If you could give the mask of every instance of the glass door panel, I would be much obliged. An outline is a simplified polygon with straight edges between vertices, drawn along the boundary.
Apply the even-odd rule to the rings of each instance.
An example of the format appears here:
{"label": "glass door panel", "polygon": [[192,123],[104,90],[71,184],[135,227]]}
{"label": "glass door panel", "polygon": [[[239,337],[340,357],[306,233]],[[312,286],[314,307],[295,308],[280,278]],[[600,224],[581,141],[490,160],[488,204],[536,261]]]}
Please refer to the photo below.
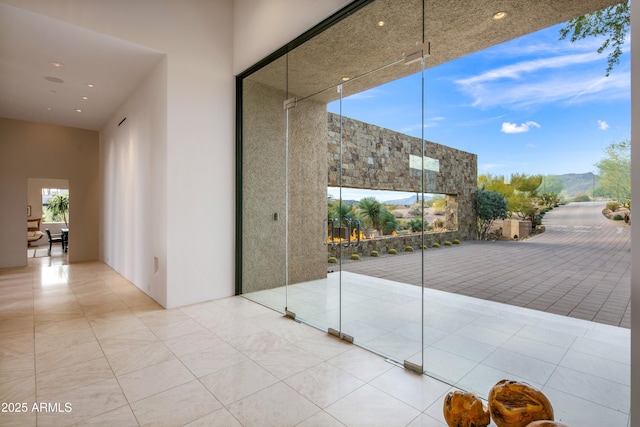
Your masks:
{"label": "glass door panel", "polygon": [[286,112],[283,108],[283,101],[286,97],[286,58],[282,57],[263,68],[243,80],[242,117],[243,122],[242,141],[242,204],[240,209],[242,217],[242,292],[245,297],[284,313],[286,305],[286,242],[285,238],[286,194]]}
{"label": "glass door panel", "polygon": [[[392,200],[407,199],[412,207],[423,203],[422,160],[423,145],[422,132],[422,72],[414,73],[385,84],[391,76],[403,76],[415,63],[408,64],[402,57],[394,63],[346,82],[342,86],[341,114],[342,168],[341,184],[343,200],[348,200],[357,219],[350,228],[350,245],[343,247],[341,254],[342,332],[354,338],[354,342],[401,363],[409,360],[415,369],[422,370],[422,292],[421,279],[416,283],[406,283],[393,275],[394,269],[402,269],[401,257],[422,257],[423,234],[419,225],[421,218],[405,218],[403,205],[399,206]],[[380,268],[388,269],[385,280],[375,276],[379,276]]]}
{"label": "glass door panel", "polygon": [[329,148],[331,131],[327,117],[327,103],[337,96],[336,87],[332,87],[301,99],[292,95],[287,110],[287,170],[288,174],[287,211],[287,311],[298,320],[306,322],[324,330],[337,328],[339,324],[340,306],[339,281],[338,273],[332,273],[328,263],[328,235],[329,227],[327,217],[327,152]]}

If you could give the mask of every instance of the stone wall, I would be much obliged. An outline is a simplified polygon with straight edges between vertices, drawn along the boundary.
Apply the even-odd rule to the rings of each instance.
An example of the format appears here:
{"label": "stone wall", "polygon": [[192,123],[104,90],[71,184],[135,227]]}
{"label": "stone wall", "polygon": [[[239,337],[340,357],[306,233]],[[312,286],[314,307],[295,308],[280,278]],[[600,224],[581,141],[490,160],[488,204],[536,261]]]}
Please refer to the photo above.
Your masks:
{"label": "stone wall", "polygon": [[[425,141],[423,152],[421,139],[348,118],[342,116],[342,183],[344,187],[378,190],[386,190],[433,193],[443,194],[447,196],[447,228],[454,228],[457,232],[455,237],[461,240],[474,239],[476,235],[475,201],[477,193],[477,155],[459,150],[429,141]],[[328,175],[328,186],[339,186],[340,156],[340,116],[329,112]],[[424,163],[424,172],[421,171]]]}

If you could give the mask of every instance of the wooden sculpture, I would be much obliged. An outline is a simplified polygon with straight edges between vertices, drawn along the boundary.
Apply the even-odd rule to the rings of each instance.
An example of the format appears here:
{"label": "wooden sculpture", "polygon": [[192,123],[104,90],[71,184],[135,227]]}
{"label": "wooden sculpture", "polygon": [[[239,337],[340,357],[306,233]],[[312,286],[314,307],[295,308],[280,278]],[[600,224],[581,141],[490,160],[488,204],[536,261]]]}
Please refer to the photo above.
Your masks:
{"label": "wooden sculpture", "polygon": [[467,392],[456,391],[449,392],[445,398],[443,410],[445,420],[449,427],[487,427],[490,423],[490,413],[479,398],[475,394]]}
{"label": "wooden sculpture", "polygon": [[545,395],[534,387],[522,382],[507,380],[500,380],[490,391],[488,401],[491,416],[495,424],[499,427],[527,427],[532,421],[545,420],[553,421],[554,417],[552,405]]}

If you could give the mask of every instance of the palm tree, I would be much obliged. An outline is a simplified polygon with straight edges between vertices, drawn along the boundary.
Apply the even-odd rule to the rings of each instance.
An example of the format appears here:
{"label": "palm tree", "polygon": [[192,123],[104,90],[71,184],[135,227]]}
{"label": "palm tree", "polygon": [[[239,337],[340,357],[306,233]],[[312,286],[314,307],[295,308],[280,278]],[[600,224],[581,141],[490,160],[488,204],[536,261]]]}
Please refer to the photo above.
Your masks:
{"label": "palm tree", "polygon": [[68,227],[67,215],[69,210],[69,199],[67,195],[58,194],[49,200],[48,204],[48,208],[51,213],[53,218],[62,216],[66,226]]}
{"label": "palm tree", "polygon": [[384,209],[380,202],[373,197],[367,197],[362,199],[358,203],[358,207],[360,211],[360,214],[366,218],[371,222],[371,226],[376,230],[382,235],[381,224],[381,217]]}

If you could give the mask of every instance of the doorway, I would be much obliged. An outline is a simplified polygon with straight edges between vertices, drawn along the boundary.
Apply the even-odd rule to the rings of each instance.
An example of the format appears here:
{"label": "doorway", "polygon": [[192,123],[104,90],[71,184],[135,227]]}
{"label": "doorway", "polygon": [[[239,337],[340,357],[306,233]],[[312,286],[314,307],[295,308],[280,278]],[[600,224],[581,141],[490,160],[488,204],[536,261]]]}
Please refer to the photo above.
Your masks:
{"label": "doorway", "polygon": [[[27,221],[37,223],[42,237],[28,244],[27,253],[27,258],[40,258],[51,257],[56,260],[68,260],[69,212],[69,183],[67,179],[44,178],[28,178],[27,187]],[[50,235],[53,242],[50,245]],[[58,209],[53,208],[54,203]]]}

